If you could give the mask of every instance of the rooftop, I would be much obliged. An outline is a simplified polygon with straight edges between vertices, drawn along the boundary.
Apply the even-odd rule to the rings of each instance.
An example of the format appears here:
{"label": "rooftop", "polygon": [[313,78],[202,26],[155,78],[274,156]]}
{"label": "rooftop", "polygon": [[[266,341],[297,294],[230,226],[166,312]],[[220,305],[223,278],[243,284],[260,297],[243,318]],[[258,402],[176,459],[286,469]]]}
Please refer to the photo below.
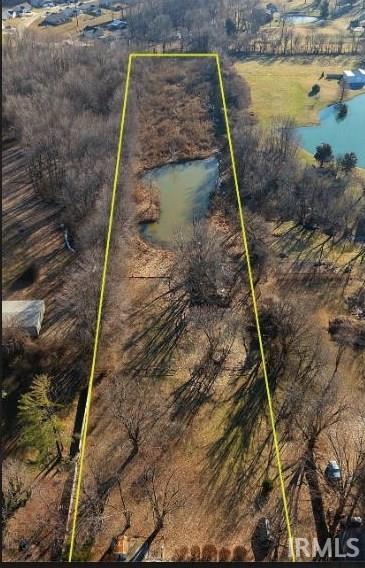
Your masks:
{"label": "rooftop", "polygon": [[26,300],[22,301],[2,301],[2,322],[3,328],[12,328],[23,329],[33,334],[38,334],[40,330],[45,308],[45,304],[43,300]]}

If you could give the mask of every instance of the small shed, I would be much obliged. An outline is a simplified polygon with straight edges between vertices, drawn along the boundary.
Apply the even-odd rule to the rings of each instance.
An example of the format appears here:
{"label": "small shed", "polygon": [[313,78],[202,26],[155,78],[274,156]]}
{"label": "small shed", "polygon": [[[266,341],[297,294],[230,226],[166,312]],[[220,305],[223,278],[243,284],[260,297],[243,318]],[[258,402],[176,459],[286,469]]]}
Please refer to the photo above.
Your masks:
{"label": "small shed", "polygon": [[335,80],[340,81],[343,77],[343,73],[326,73],[325,76],[326,80]]}
{"label": "small shed", "polygon": [[38,336],[40,332],[41,326],[45,311],[45,302],[42,300],[27,300],[23,301],[2,301],[2,325],[3,329],[17,329],[25,332],[32,336]]}

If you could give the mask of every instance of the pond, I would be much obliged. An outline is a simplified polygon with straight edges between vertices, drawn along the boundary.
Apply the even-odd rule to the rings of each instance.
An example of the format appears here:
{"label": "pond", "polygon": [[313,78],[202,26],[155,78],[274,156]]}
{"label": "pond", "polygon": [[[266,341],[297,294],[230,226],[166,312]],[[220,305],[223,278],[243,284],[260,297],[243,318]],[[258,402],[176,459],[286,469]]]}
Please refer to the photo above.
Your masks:
{"label": "pond", "polygon": [[152,183],[158,187],[160,192],[160,215],[157,222],[141,223],[141,233],[148,241],[165,246],[172,245],[178,233],[189,233],[194,219],[202,218],[208,209],[210,196],[216,187],[218,179],[218,160],[214,157],[203,159],[174,164],[170,164],[153,169],[143,177],[146,184]]}
{"label": "pond", "polygon": [[319,18],[312,16],[308,16],[297,14],[288,14],[284,16],[283,15],[283,19],[288,22],[292,23],[295,25],[302,25],[309,24],[317,22]]}
{"label": "pond", "polygon": [[357,155],[358,161],[357,163],[358,167],[365,168],[365,94],[361,94],[346,103],[348,111],[346,117],[342,119],[338,119],[338,111],[334,105],[325,108],[319,114],[320,124],[316,125],[297,128],[296,132],[299,138],[300,143],[309,153],[314,154],[317,146],[323,143],[329,143],[332,147],[333,151],[336,156],[349,152],[353,152]]}

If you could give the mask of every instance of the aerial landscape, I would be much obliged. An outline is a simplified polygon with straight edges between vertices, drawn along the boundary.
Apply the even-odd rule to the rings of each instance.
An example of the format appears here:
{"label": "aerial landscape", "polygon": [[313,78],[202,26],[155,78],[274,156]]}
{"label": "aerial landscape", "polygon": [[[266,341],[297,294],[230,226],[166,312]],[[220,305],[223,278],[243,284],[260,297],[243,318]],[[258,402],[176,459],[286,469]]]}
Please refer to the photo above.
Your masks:
{"label": "aerial landscape", "polygon": [[89,2],[54,0],[4,0],[2,11],[3,52],[2,135],[3,183],[2,412],[2,561],[7,562],[213,562],[270,563],[365,562],[365,0],[282,0],[276,4],[260,0],[96,0]]}

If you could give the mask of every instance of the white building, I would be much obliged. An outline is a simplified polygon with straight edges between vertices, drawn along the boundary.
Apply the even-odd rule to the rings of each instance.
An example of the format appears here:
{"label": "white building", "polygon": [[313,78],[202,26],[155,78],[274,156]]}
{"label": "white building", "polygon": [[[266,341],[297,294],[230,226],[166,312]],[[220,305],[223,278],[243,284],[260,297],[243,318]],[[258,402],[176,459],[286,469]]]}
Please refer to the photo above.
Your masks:
{"label": "white building", "polygon": [[43,300],[27,300],[23,301],[2,301],[2,326],[4,330],[12,330],[11,329],[23,331],[32,336],[38,336],[40,332],[42,322],[45,310],[45,304]]}
{"label": "white building", "polygon": [[343,79],[350,89],[359,89],[365,86],[365,70],[361,68],[354,70],[345,70],[343,74]]}

